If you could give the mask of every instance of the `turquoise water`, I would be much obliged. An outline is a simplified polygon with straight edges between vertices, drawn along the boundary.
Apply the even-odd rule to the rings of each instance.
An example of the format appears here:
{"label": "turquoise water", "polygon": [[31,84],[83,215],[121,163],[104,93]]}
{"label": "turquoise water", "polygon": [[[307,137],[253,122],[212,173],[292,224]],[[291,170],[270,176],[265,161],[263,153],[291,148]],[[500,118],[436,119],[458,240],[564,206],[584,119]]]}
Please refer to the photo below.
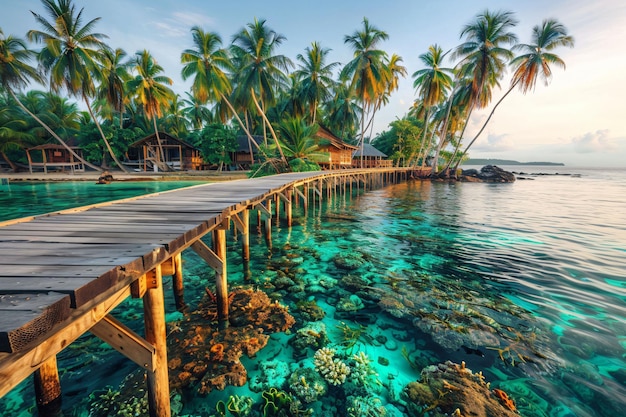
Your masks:
{"label": "turquoise water", "polygon": [[[626,204],[626,171],[569,170],[577,175],[529,176],[512,184],[457,184],[412,182],[333,201],[321,210],[311,206],[306,216],[297,208],[291,229],[282,223],[273,229],[271,250],[252,224],[250,274],[246,273],[239,251],[238,236],[229,234],[229,280],[232,290],[240,286],[253,286],[289,308],[296,321],[288,332],[269,333],[269,343],[252,358],[241,358],[248,371],[248,383],[198,396],[198,382],[173,395],[174,415],[205,416],[219,415],[215,407],[219,400],[228,401],[231,395],[252,398],[251,416],[262,415],[263,393],[275,388],[300,399],[301,410],[312,410],[314,416],[423,415],[427,407],[412,406],[404,392],[409,383],[432,376],[432,366],[449,360],[483,374],[484,379],[513,398],[522,416],[619,416],[626,408]],[[84,336],[59,355],[66,416],[133,415],[115,411],[104,412],[99,398],[114,394],[125,377],[138,368],[93,336]],[[354,355],[363,353],[369,360],[370,373],[337,386],[328,384],[324,393],[305,400],[299,382],[289,378],[314,368],[314,354],[321,345],[302,346],[301,334],[319,334],[326,334],[325,346],[335,349],[335,357],[357,370]],[[175,312],[168,278],[166,288],[170,341],[178,339],[190,323],[198,323],[191,312],[204,305],[205,288],[214,289],[213,275],[194,253],[184,253],[187,314]],[[0,401],[2,415],[31,416],[34,404],[30,383],[24,383]],[[141,329],[141,301],[131,299],[115,312],[125,324]],[[302,301],[315,302],[325,314],[321,320],[303,313]],[[178,341],[171,346],[170,359],[181,357]],[[556,172],[532,166],[525,172]],[[440,415],[435,408],[425,415]]]}
{"label": "turquoise water", "polygon": [[107,184],[96,184],[90,181],[36,182],[14,181],[6,185],[0,185],[0,222],[7,220],[23,217],[38,215],[70,208],[133,197],[185,187],[202,183],[197,181],[118,181]]}

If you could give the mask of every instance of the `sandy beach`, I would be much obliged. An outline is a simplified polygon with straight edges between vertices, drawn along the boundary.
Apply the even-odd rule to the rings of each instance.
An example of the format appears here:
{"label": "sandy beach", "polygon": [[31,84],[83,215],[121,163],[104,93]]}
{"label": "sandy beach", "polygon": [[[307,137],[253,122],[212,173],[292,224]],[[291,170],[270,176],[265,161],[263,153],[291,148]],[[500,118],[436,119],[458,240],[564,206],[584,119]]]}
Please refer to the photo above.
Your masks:
{"label": "sandy beach", "polygon": [[[208,181],[212,182],[223,181],[227,181],[247,178],[247,171],[226,171],[219,173],[216,171],[187,171],[165,172],[141,172],[125,173],[121,171],[110,171],[115,181]],[[0,179],[8,179],[9,182],[20,181],[92,181],[96,182],[101,173],[93,171],[86,172],[52,172],[48,173],[40,172],[31,173],[29,172],[0,172]]]}

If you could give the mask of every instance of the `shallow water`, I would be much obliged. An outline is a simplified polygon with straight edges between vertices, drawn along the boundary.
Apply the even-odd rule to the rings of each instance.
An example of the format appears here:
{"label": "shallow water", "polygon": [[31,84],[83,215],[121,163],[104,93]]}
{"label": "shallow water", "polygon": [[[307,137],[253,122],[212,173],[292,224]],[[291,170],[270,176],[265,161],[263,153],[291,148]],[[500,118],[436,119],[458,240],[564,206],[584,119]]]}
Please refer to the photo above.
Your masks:
{"label": "shallow water", "polygon": [[107,184],[99,184],[89,181],[30,182],[26,181],[14,181],[7,184],[0,185],[0,222],[12,219],[43,214],[70,208],[128,198],[190,186],[202,183],[195,181],[118,181]]}
{"label": "shallow water", "polygon": [[[273,230],[271,251],[253,226],[251,275],[246,282],[235,236],[229,236],[229,280],[231,288],[244,283],[260,287],[291,309],[297,321],[289,334],[272,334],[268,345],[253,359],[244,358],[250,384],[201,397],[187,391],[180,400],[184,405],[179,415],[214,416],[217,399],[227,400],[230,395],[246,395],[261,403],[260,390],[273,386],[289,391],[288,374],[300,367],[312,367],[313,351],[298,358],[288,342],[300,328],[311,325],[299,315],[295,303],[301,299],[315,300],[327,313],[323,320],[332,346],[340,352],[363,352],[372,358],[380,385],[373,384],[366,398],[377,398],[389,417],[407,415],[400,393],[406,384],[420,378],[420,369],[449,360],[465,364],[514,398],[522,416],[617,416],[626,408],[626,211],[626,171],[570,170],[579,176],[561,175],[537,176],[510,184],[457,184],[413,182],[336,200],[322,210],[310,206],[308,216],[296,215],[292,229],[282,224]],[[137,369],[134,365],[94,337],[84,336],[59,355],[66,416],[89,415],[90,402],[108,386],[116,388],[125,375]],[[212,281],[212,272],[192,253],[184,253],[186,298],[193,308]],[[24,383],[0,401],[2,415],[28,416],[34,406],[30,384]],[[337,388],[309,406],[318,415],[363,415],[345,410],[346,388]],[[141,301],[129,300],[116,312],[125,324],[141,329]],[[344,344],[342,326],[366,330],[352,347]],[[168,320],[173,323],[183,318],[175,309],[166,283]],[[286,275],[305,291],[276,287],[277,277]],[[336,265],[337,256],[358,260],[358,269],[346,270]],[[368,284],[357,291],[350,291],[343,284],[356,275]],[[345,302],[362,303],[363,310],[340,312]],[[277,361],[290,365],[283,373],[266,371]],[[526,167],[526,172],[559,172],[553,168]],[[258,404],[251,415],[260,415]]]}

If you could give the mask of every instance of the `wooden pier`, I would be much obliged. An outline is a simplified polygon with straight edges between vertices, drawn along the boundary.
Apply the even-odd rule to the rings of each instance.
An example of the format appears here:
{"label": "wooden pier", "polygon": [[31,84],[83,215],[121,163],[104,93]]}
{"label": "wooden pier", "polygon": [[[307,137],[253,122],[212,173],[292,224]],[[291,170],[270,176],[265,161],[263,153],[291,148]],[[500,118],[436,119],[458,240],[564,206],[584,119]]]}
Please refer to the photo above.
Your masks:
{"label": "wooden pier", "polygon": [[[176,303],[181,309],[185,301],[181,254],[185,249],[193,249],[215,271],[219,321],[226,323],[229,315],[226,251],[226,232],[232,225],[240,235],[243,257],[249,259],[249,219],[252,211],[263,221],[266,237],[271,242],[272,218],[282,215],[290,227],[294,202],[306,208],[339,194],[350,194],[356,190],[366,190],[405,181],[415,172],[404,167],[283,174],[274,176],[209,184],[0,223],[0,383],[0,398],[33,373],[37,403],[42,415],[60,404],[61,390],[56,361],[57,354],[86,332],[91,332],[147,371],[147,386],[151,416],[170,417],[165,318],[162,277],[172,275]],[[143,298],[145,335],[143,338],[108,314],[128,297]],[[212,232],[212,247],[207,246],[200,238]]]}

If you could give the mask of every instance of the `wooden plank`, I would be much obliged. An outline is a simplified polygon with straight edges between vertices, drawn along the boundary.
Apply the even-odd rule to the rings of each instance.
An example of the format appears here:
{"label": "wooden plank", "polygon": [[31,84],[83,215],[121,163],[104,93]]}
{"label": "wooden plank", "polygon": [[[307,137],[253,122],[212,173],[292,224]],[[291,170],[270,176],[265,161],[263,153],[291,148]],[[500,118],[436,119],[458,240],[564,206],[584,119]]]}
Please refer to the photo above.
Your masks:
{"label": "wooden plank", "polygon": [[66,294],[49,292],[41,294],[6,294],[0,297],[0,352],[17,352],[38,338],[38,336],[48,331],[56,324],[66,319],[70,313],[70,297]]}

